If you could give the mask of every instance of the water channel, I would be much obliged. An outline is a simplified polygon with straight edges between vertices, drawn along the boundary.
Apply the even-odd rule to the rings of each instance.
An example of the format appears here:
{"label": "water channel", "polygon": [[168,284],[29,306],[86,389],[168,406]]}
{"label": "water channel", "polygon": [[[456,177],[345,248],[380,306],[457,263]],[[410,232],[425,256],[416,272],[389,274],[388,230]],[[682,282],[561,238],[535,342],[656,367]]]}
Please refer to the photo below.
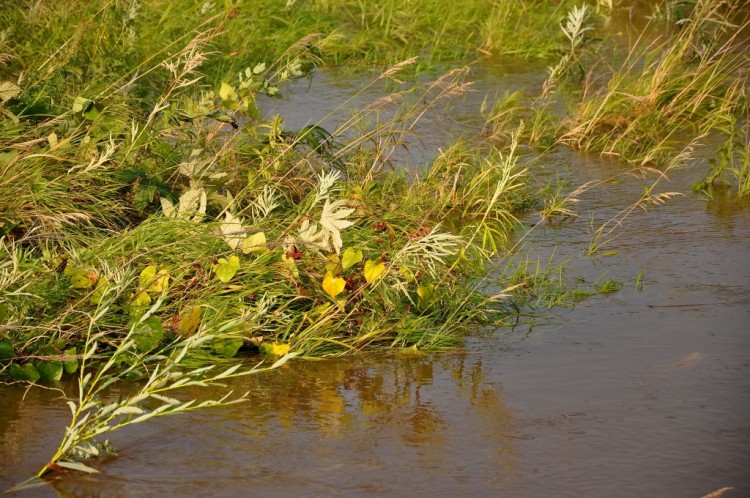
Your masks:
{"label": "water channel", "polygon": [[[725,195],[709,201],[690,193],[690,185],[707,169],[703,158],[673,172],[665,189],[684,193],[664,206],[632,213],[607,249],[611,256],[588,257],[591,228],[638,199],[646,180],[626,175],[627,167],[562,149],[533,166],[567,178],[573,185],[623,174],[580,196],[580,217],[557,226],[537,226],[525,244],[541,262],[568,260],[568,277],[591,283],[607,278],[623,283],[620,293],[592,297],[572,309],[554,309],[531,325],[466,339],[463,349],[444,354],[361,355],[324,361],[295,361],[273,372],[239,380],[230,387],[251,393],[249,403],[151,421],[112,435],[111,441],[121,454],[95,462],[101,474],[68,476],[17,496],[538,496],[700,496],[727,486],[736,488],[727,497],[750,496],[750,206]],[[58,391],[0,386],[0,491],[28,478],[52,455],[70,415]],[[448,115],[427,116],[416,131],[423,140],[414,143],[400,159],[418,166],[461,129],[476,126],[477,109],[485,95],[540,85],[545,75],[540,69],[498,65],[477,70],[474,89],[453,104]],[[323,75],[292,85],[286,100],[265,103],[265,112],[284,114],[290,129],[312,124],[356,92],[356,79]],[[378,88],[352,101],[354,109],[383,90]]]}

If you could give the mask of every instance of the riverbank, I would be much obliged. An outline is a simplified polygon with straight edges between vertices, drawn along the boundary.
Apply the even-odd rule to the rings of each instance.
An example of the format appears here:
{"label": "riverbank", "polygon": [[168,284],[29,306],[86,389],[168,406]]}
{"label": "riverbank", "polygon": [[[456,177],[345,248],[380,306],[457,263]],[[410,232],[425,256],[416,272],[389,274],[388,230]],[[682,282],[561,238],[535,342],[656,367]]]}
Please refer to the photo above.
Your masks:
{"label": "riverbank", "polygon": [[[688,12],[650,10],[644,34],[658,23],[662,38],[638,37],[625,49],[603,34],[626,10],[542,3],[530,10],[522,4],[477,2],[433,15],[439,4],[369,6],[347,2],[270,2],[257,12],[205,3],[179,16],[160,3],[95,2],[4,11],[3,61],[10,76],[2,82],[1,214],[0,349],[4,377],[20,382],[79,381],[70,432],[43,470],[88,469],[82,462],[109,449],[98,440],[112,430],[171,413],[194,410],[201,405],[172,397],[171,392],[190,385],[217,384],[246,373],[229,359],[258,351],[270,357],[263,368],[278,367],[295,356],[327,357],[369,350],[439,351],[456,347],[467,333],[512,324],[534,307],[570,304],[593,294],[614,292],[623,284],[607,280],[591,285],[562,284],[550,268],[512,262],[522,217],[539,212],[538,227],[575,218],[579,197],[605,179],[579,186],[538,174],[537,158],[566,146],[620,160],[650,179],[628,207],[594,227],[588,255],[607,253],[622,224],[637,208],[652,209],[684,193],[662,189],[669,171],[688,163],[697,144],[709,134],[724,136],[709,173],[695,177],[695,189],[709,196],[748,193],[746,67],[743,10],[730,2],[707,2]],[[405,164],[399,151],[420,140],[413,134],[425,116],[441,113],[472,90],[468,67],[478,57],[517,56],[551,64],[549,72],[522,93],[490,96],[477,114],[483,126],[441,146],[429,160]],[[282,116],[263,115],[262,104],[328,64],[350,65],[355,58],[376,66],[371,79],[336,109],[352,113],[331,128],[323,116],[300,127],[288,127]],[[100,395],[117,381],[147,379],[138,393],[105,403]],[[375,87],[382,95],[353,110],[346,105]],[[249,42],[262,37],[238,26],[273,34],[267,46]],[[427,54],[414,47],[438,39]],[[219,405],[243,399],[220,396]],[[110,29],[89,29],[98,22]]]}

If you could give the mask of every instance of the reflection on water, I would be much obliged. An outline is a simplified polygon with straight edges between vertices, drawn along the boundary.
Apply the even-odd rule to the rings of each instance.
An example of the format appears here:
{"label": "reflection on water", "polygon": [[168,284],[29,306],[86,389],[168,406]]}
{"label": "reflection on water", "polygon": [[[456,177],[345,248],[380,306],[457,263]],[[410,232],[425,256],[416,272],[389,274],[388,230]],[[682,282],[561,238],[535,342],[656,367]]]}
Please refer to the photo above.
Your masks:
{"label": "reflection on water", "polygon": [[[170,420],[158,420],[113,437],[123,456],[99,463],[103,476],[70,476],[52,483],[55,489],[67,496],[84,496],[121,494],[180,495],[197,489],[210,490],[212,495],[234,496],[251,486],[260,494],[323,495],[334,493],[396,493],[419,480],[423,489],[447,485],[456,488],[475,486],[474,479],[481,478],[481,488],[498,486],[519,479],[518,448],[519,435],[513,415],[503,402],[502,388],[485,378],[482,356],[463,353],[434,356],[403,353],[380,357],[363,356],[349,359],[291,363],[280,370],[239,381],[229,387],[239,391],[250,390],[249,402],[226,409],[192,414]],[[39,443],[28,433],[23,444]],[[14,438],[3,438],[4,450]],[[20,461],[6,461],[7,466],[17,466]],[[187,396],[207,395],[195,390]],[[57,413],[56,420],[65,420],[65,414]]]}

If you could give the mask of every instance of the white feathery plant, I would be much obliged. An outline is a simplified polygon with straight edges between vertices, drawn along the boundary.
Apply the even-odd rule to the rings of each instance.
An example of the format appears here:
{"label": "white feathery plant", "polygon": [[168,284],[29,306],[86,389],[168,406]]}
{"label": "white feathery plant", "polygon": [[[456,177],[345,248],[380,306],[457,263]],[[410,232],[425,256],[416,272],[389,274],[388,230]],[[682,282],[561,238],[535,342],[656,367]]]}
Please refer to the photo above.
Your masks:
{"label": "white feathery plant", "polygon": [[588,6],[584,4],[579,7],[576,6],[567,14],[565,24],[561,24],[561,28],[564,35],[570,42],[570,51],[573,52],[584,42],[584,33],[594,28],[584,25],[588,12]]}

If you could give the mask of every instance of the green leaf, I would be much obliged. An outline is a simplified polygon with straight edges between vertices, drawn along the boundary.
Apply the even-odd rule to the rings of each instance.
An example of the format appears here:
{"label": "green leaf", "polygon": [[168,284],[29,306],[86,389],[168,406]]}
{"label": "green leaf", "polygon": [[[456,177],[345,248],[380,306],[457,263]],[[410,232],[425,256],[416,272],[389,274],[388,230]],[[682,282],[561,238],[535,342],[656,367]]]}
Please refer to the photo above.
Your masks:
{"label": "green leaf", "polygon": [[13,149],[9,151],[0,152],[0,166],[4,166],[8,164],[16,158],[19,154],[18,149]]}
{"label": "green leaf", "polygon": [[0,340],[0,361],[3,360],[12,359],[14,356],[14,350],[13,346],[11,342],[7,340]]}
{"label": "green leaf", "polygon": [[160,319],[154,315],[142,322],[136,325],[133,331],[132,337],[136,344],[137,348],[141,353],[149,351],[156,347],[160,343],[164,336],[164,331]]}
{"label": "green leaf", "polygon": [[139,307],[148,305],[151,301],[151,299],[147,292],[143,290],[139,290],[137,294],[135,294],[132,301],[132,305],[135,307]]}
{"label": "green leaf", "polygon": [[138,210],[144,211],[153,200],[158,190],[156,186],[152,185],[146,185],[140,184],[136,186],[135,191],[133,198],[133,203]]}
{"label": "green leaf", "polygon": [[90,299],[90,303],[95,305],[100,303],[103,296],[109,287],[107,285],[108,281],[106,278],[100,278],[97,282],[95,289],[92,293]]}
{"label": "green leaf", "polygon": [[96,276],[93,272],[89,272],[81,268],[68,264],[64,270],[64,274],[70,277],[71,287],[73,289],[87,289],[91,288],[96,280]]}
{"label": "green leaf", "polygon": [[[78,359],[73,359],[71,360],[67,360],[63,361],[63,366],[66,373],[71,374],[75,373],[78,368]],[[68,356],[76,356],[77,352],[75,347],[73,347],[63,351],[64,354]]]}
{"label": "green leaf", "polygon": [[72,107],[72,113],[84,113],[88,111],[93,107],[94,103],[92,100],[80,96],[75,98]]}
{"label": "green leaf", "polygon": [[0,102],[4,103],[20,94],[22,90],[18,85],[9,81],[0,81]]}
{"label": "green leaf", "polygon": [[37,363],[36,368],[42,381],[49,382],[57,382],[62,378],[62,374],[64,370],[62,361],[41,361]]}
{"label": "green leaf", "polygon": [[407,283],[409,283],[415,280],[415,277],[412,271],[407,267],[403,265],[399,267],[399,271],[403,276],[405,279]]}
{"label": "green leaf", "polygon": [[281,367],[283,365],[289,360],[302,354],[302,352],[300,351],[296,351],[294,352],[288,353],[283,356],[274,362],[274,363],[271,368],[273,369]]}
{"label": "green leaf", "polygon": [[424,311],[434,302],[435,298],[435,286],[432,284],[419,285],[417,289],[418,301],[417,306],[419,310]]}
{"label": "green leaf", "polygon": [[342,265],[343,271],[345,271],[354,265],[362,261],[363,259],[363,255],[362,251],[354,249],[350,247],[344,251],[342,258]]}
{"label": "green leaf", "polygon": [[266,68],[266,64],[264,63],[259,63],[252,69],[253,74],[257,75],[263,72]]}
{"label": "green leaf", "polygon": [[343,270],[341,263],[341,259],[339,257],[337,253],[331,253],[326,259],[326,263],[325,267],[327,271],[329,271],[334,275],[340,274]]}
{"label": "green leaf", "polygon": [[218,260],[218,264],[213,267],[213,271],[215,272],[218,279],[223,283],[228,283],[234,276],[240,268],[240,262],[238,256],[232,255],[229,259],[221,258]]}
{"label": "green leaf", "polygon": [[219,355],[226,358],[230,358],[236,355],[243,342],[242,338],[232,337],[228,337],[226,338],[218,338],[211,342],[212,349]]}
{"label": "green leaf", "polygon": [[286,256],[284,253],[281,257],[284,267],[292,278],[299,278],[299,271],[296,264],[294,258]]}
{"label": "green leaf", "polygon": [[36,369],[33,364],[29,363],[23,365],[19,365],[14,363],[10,365],[10,371],[11,377],[15,380],[27,381],[32,382],[39,380],[40,376],[39,372]]}
{"label": "green leaf", "polygon": [[99,471],[91,467],[85,465],[79,462],[65,461],[59,461],[55,463],[62,467],[87,473],[99,473]]}

